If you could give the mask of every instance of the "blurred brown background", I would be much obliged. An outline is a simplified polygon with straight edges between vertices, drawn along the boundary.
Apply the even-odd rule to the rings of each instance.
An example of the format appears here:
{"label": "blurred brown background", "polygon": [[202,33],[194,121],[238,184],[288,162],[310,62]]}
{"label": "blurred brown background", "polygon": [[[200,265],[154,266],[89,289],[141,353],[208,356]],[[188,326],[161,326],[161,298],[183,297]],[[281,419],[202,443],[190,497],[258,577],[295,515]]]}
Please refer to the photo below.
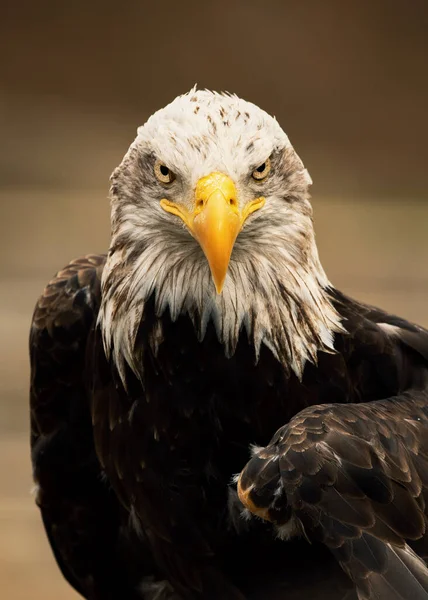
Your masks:
{"label": "blurred brown background", "polygon": [[426,177],[428,160],[428,3],[424,0],[399,1],[281,0],[151,2],[96,0],[1,2],[0,35],[0,320],[1,328],[0,365],[0,597],[10,600],[76,598],[56,569],[30,496],[31,482],[27,438],[27,399],[28,377],[27,336],[32,309],[38,293],[57,268],[79,254],[106,250],[109,237],[108,177],[135,135],[136,128],[154,111],[194,85],[235,92],[276,115],[307,165],[315,181],[313,195],[320,254],[332,281],[349,293],[428,326],[428,185]]}

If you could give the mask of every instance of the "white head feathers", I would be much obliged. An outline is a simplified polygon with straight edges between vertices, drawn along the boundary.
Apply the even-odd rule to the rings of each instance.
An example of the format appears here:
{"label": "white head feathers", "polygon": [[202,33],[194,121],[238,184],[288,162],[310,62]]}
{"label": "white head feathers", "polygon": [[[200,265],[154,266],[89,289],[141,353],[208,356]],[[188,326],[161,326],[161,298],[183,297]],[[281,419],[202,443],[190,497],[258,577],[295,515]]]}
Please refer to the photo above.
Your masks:
{"label": "white head feathers", "polygon": [[227,172],[235,182],[248,173],[249,164],[259,165],[268,157],[276,147],[291,147],[289,140],[275,119],[256,106],[233,95],[225,95],[207,91],[197,91],[193,88],[189,93],[178,97],[171,103],[151,116],[145,124],[138,129],[137,144],[148,144],[156,155],[160,157],[173,171],[181,173],[192,189],[201,177],[215,170]]}
{"label": "white head feathers", "polygon": [[[207,323],[213,321],[227,357],[235,352],[240,332],[244,327],[253,344],[257,358],[262,343],[269,347],[280,362],[300,376],[306,360],[316,361],[317,351],[333,347],[333,333],[342,330],[339,317],[328,299],[328,282],[319,260],[314,237],[308,190],[312,180],[276,120],[254,105],[234,96],[192,89],[152,116],[138,131],[137,137],[112,177],[112,241],[102,283],[102,302],[99,319],[107,355],[111,354],[123,379],[126,362],[140,379],[142,375],[134,347],[139,325],[149,298],[154,298],[156,314],[160,317],[168,309],[174,321],[182,314],[188,314],[200,339],[204,336]],[[197,181],[211,172],[219,171],[229,176],[236,185],[239,205],[243,206],[261,192],[266,200],[264,207],[248,218],[235,243],[223,291],[217,295],[207,261],[200,247],[180,219],[164,211],[159,204],[167,191],[153,175],[153,165],[158,159],[177,175],[176,180],[168,191],[168,198],[190,209],[194,202],[194,192]],[[272,171],[263,183],[254,182],[251,172],[270,157]],[[155,354],[163,338],[162,323],[160,318],[153,330],[152,350]]]}

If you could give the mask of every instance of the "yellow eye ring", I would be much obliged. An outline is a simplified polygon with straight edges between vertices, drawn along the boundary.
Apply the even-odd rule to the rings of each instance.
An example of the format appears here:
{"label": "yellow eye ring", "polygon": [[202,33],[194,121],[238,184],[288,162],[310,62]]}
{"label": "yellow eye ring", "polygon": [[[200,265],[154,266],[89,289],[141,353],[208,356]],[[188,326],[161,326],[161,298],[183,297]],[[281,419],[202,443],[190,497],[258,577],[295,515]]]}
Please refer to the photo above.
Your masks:
{"label": "yellow eye ring", "polygon": [[157,160],[154,166],[154,172],[157,179],[162,183],[167,184],[172,183],[175,179],[175,175],[165,164],[158,160]]}
{"label": "yellow eye ring", "polygon": [[258,167],[253,171],[252,176],[256,181],[259,181],[265,179],[269,173],[271,169],[271,162],[269,158],[268,158]]}

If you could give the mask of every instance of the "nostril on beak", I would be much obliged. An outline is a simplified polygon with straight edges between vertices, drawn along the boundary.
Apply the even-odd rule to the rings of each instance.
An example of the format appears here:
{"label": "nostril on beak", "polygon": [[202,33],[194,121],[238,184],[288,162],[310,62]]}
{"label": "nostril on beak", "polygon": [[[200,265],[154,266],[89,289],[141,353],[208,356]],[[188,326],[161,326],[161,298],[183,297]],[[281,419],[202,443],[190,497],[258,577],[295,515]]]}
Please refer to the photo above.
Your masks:
{"label": "nostril on beak", "polygon": [[229,200],[229,204],[232,206],[236,206],[237,203],[235,198],[230,198]]}

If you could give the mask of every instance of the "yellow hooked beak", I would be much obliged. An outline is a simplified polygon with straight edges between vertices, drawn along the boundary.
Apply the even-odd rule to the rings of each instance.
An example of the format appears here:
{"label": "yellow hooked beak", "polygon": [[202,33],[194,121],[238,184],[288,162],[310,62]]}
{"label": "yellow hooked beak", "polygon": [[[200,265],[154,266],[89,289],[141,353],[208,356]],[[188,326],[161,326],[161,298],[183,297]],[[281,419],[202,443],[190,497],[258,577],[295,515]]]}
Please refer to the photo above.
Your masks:
{"label": "yellow hooked beak", "polygon": [[238,205],[237,193],[235,185],[231,178],[219,172],[214,172],[198,180],[195,190],[195,203],[193,211],[189,212],[186,208],[163,198],[160,203],[163,209],[180,217],[185,223],[190,231],[202,248],[208,261],[217,292],[220,294],[223,288],[231,255],[235,241],[248,215],[263,206],[265,199],[260,197],[250,202],[241,211]]}

